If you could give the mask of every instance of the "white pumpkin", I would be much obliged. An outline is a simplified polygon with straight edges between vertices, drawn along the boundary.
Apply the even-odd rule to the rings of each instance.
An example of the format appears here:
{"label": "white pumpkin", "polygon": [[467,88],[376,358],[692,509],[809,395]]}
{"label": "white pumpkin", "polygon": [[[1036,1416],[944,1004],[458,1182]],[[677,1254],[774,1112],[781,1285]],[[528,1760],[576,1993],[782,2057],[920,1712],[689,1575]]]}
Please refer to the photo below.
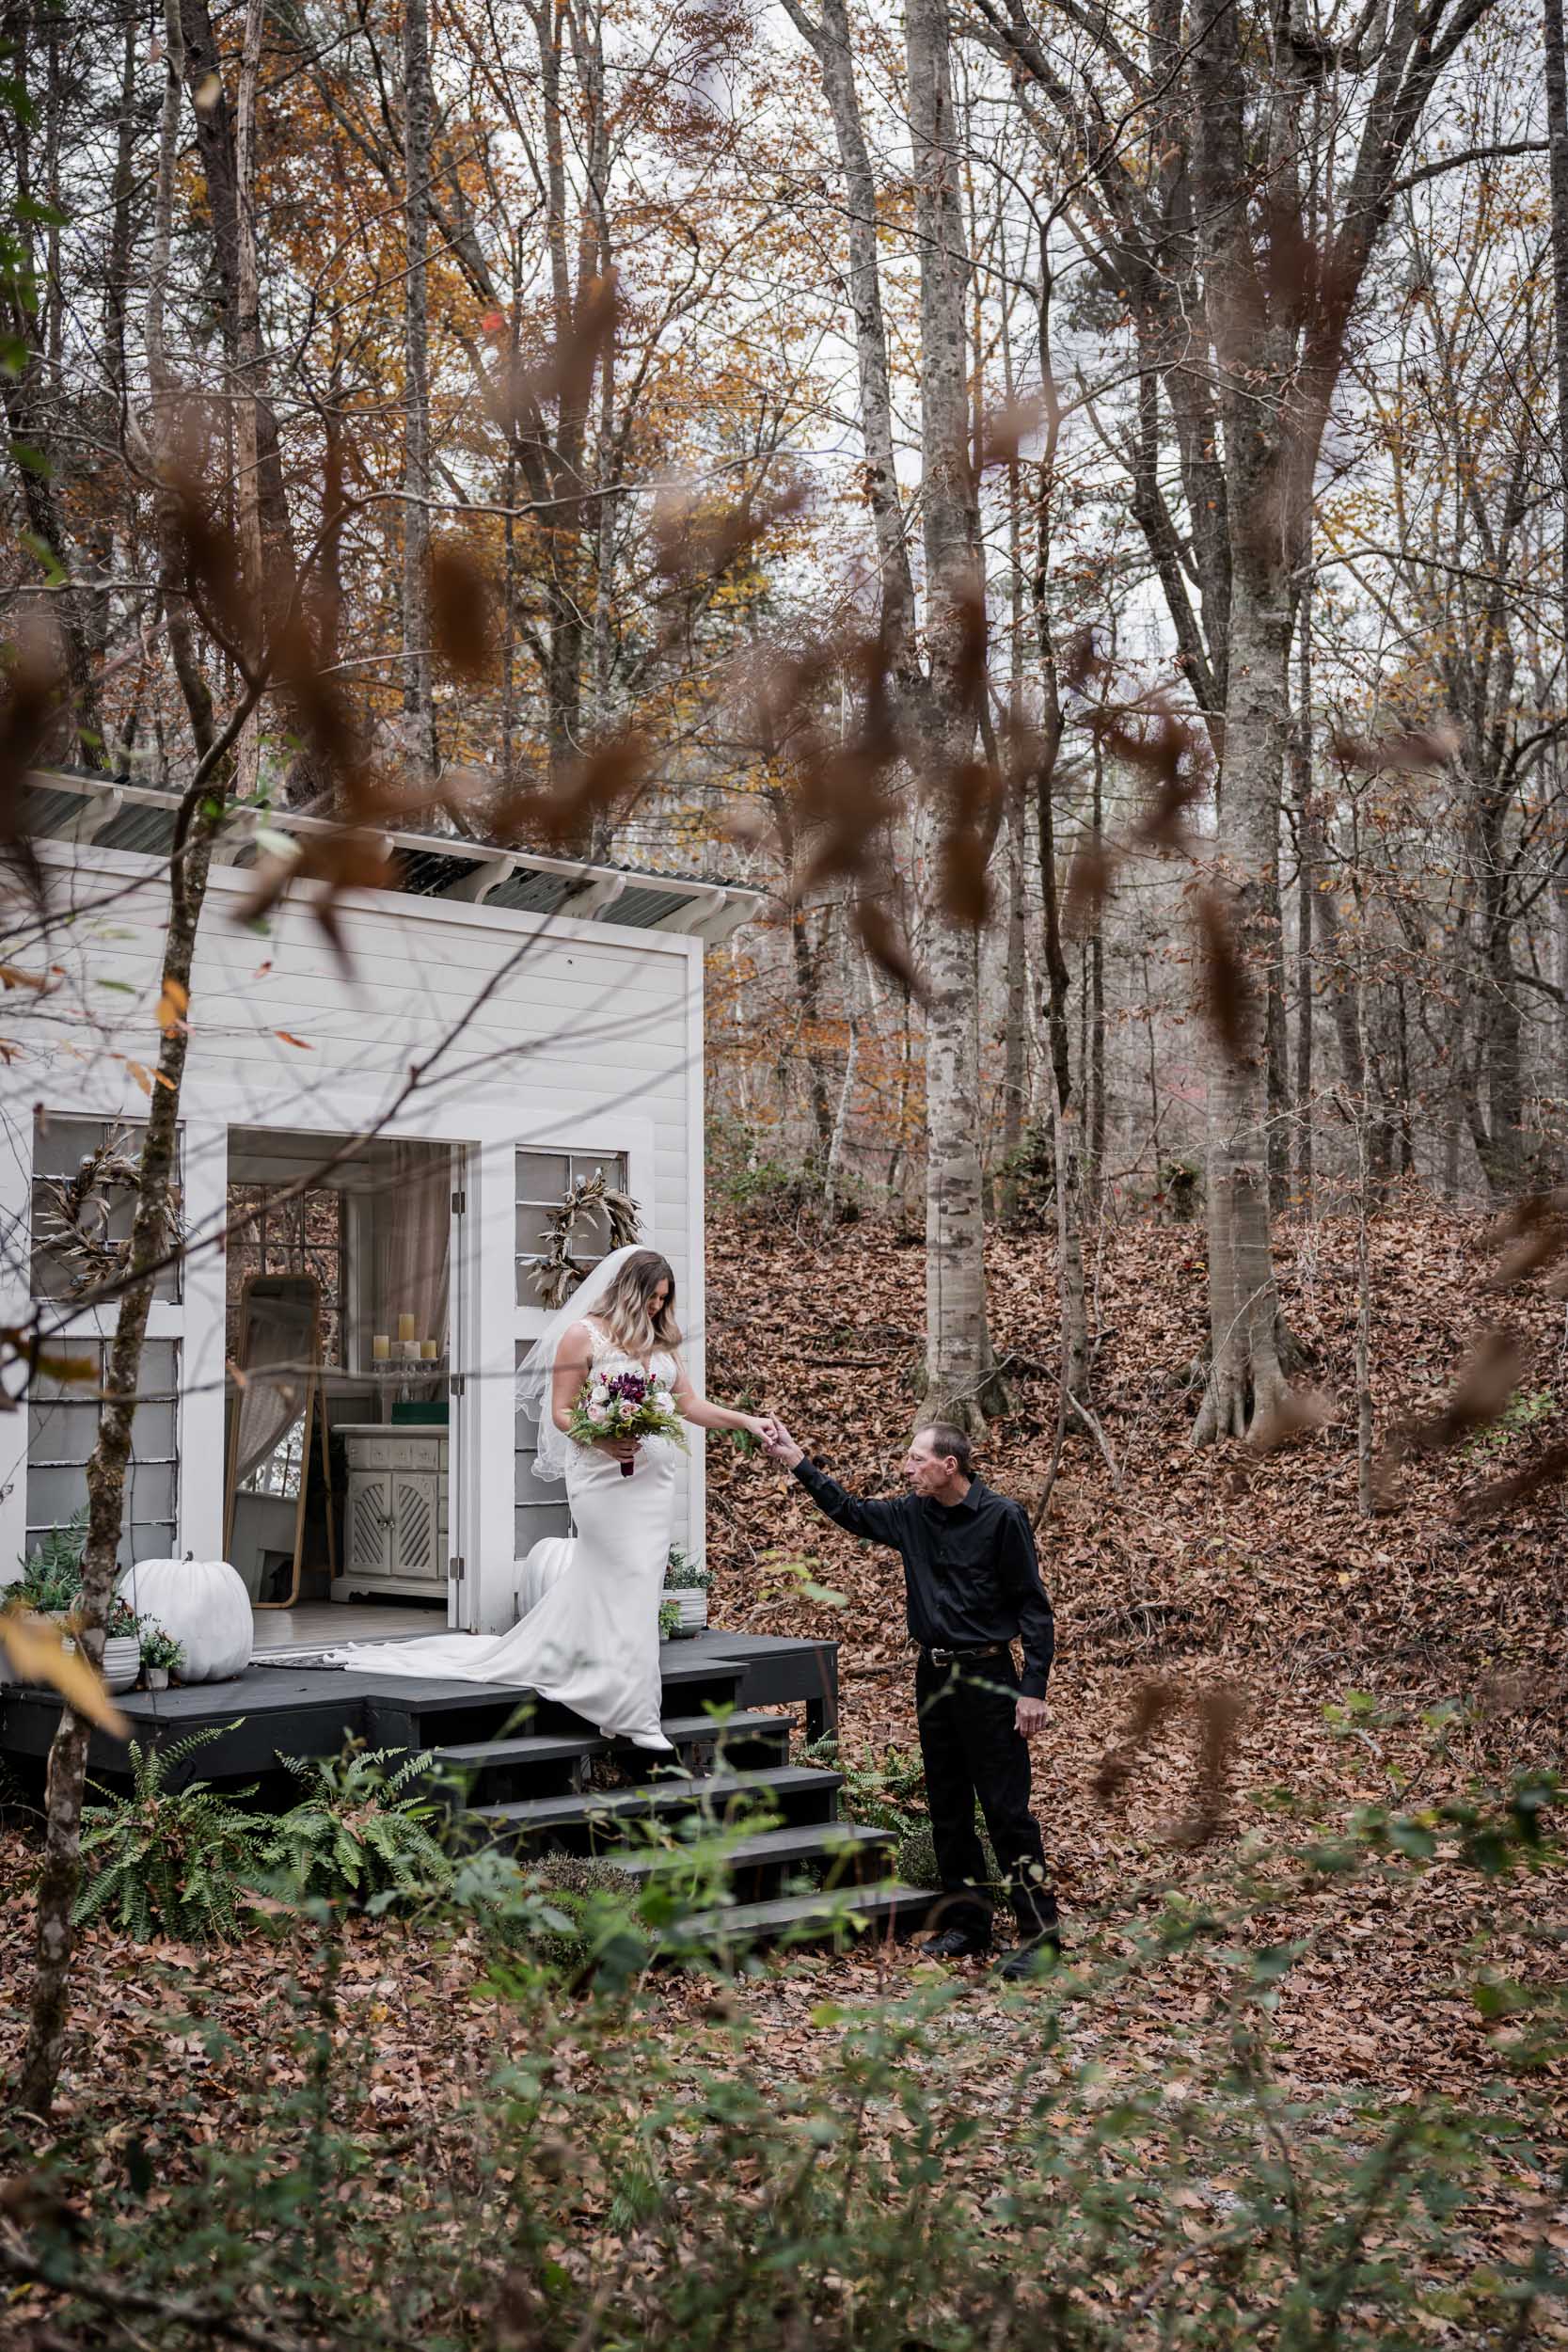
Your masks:
{"label": "white pumpkin", "polygon": [[251,1661],[254,1630],[250,1596],[235,1567],[222,1561],[198,1561],[189,1556],[184,1559],[151,1559],[137,1563],[121,1575],[117,1588],[139,1618],[161,1629],[181,1645],[185,1656],[178,1673],[188,1683],[221,1681],[243,1674]]}

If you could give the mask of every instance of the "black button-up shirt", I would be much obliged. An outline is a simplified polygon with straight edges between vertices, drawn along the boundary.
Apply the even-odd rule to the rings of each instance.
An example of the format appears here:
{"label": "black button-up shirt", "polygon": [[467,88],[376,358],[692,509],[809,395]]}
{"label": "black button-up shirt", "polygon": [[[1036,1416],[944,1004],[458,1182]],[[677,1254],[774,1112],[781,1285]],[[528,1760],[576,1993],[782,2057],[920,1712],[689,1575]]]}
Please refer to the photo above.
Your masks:
{"label": "black button-up shirt", "polygon": [[1044,1697],[1054,1647],[1053,1615],[1041,1579],[1030,1522],[1020,1502],[993,1492],[975,1477],[961,1501],[950,1506],[914,1495],[868,1500],[852,1496],[803,1455],[793,1472],[828,1518],[856,1536],[898,1549],[904,1565],[910,1634],[919,1645],[942,1648],[982,1648],[1022,1637],[1025,1663],[1020,1687],[1024,1696]]}

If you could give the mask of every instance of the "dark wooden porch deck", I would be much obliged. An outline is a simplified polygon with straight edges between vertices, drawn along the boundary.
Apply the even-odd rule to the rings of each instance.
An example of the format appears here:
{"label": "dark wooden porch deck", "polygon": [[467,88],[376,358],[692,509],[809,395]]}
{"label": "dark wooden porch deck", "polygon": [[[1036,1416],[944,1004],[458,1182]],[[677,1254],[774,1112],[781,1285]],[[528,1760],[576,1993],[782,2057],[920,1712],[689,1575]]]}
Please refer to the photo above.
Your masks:
{"label": "dark wooden porch deck", "polygon": [[[536,1700],[531,1691],[457,1680],[431,1681],[293,1662],[251,1665],[242,1677],[221,1683],[125,1693],[116,1700],[137,1743],[162,1747],[201,1731],[215,1731],[180,1775],[221,1782],[266,1778],[279,1757],[335,1754],[351,1735],[376,1748],[491,1739],[525,1716],[533,1729],[588,1729],[568,1710]],[[802,1709],[808,1738],[815,1740],[836,1728],[838,1693],[836,1644],[712,1629],[665,1645],[660,1658],[667,1700],[694,1715],[709,1704],[752,1708],[790,1704]],[[22,1784],[37,1783],[58,1720],[59,1701],[45,1688],[0,1684],[0,1757]],[[90,1772],[115,1781],[128,1771],[126,1744],[95,1732],[89,1752]]]}

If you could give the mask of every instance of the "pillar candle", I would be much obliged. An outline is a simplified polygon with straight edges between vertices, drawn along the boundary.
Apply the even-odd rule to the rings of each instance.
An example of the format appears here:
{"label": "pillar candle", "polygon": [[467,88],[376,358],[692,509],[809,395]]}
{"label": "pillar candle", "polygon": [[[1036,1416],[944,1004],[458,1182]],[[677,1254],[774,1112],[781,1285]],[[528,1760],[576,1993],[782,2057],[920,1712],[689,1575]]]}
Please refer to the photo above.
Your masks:
{"label": "pillar candle", "polygon": [[434,1362],[438,1359],[438,1344],[435,1339],[425,1339],[420,1343],[422,1360]]}
{"label": "pillar candle", "polygon": [[398,1319],[398,1336],[401,1342],[412,1342],[415,1338],[415,1318],[412,1312],[400,1312]]}
{"label": "pillar candle", "polygon": [[372,1336],[372,1362],[384,1362],[390,1359],[390,1342],[388,1334],[379,1333]]}

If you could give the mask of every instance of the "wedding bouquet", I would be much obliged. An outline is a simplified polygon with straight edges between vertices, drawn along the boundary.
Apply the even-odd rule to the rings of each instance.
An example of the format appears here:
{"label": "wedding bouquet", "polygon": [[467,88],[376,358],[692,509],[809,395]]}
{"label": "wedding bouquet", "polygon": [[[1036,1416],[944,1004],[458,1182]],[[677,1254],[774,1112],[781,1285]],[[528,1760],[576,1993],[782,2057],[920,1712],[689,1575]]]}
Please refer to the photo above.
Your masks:
{"label": "wedding bouquet", "polygon": [[[663,1438],[686,1448],[686,1439],[671,1386],[651,1374],[594,1372],[585,1383],[573,1406],[568,1433],[578,1444],[593,1445],[608,1438]],[[628,1459],[620,1464],[622,1476],[632,1476],[635,1463]]]}

